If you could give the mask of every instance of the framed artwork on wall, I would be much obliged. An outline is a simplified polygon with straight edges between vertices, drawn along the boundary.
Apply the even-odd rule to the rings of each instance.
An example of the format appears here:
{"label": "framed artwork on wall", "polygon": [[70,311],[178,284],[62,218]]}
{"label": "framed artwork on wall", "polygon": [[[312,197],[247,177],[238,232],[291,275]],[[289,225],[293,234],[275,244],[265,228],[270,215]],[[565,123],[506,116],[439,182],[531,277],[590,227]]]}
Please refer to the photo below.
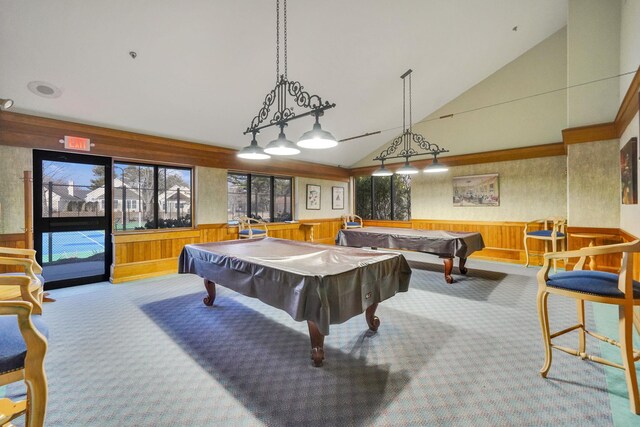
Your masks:
{"label": "framed artwork on wall", "polygon": [[332,209],[335,210],[340,210],[344,209],[344,187],[338,187],[334,186],[333,188],[332,186]]}
{"label": "framed artwork on wall", "polygon": [[621,200],[622,204],[637,204],[638,202],[637,164],[638,157],[637,142],[637,138],[635,137],[629,140],[620,151],[621,188]]}
{"label": "framed artwork on wall", "polygon": [[321,189],[320,185],[311,184],[307,184],[306,189],[307,196],[306,201],[306,210],[319,210],[321,205]]}
{"label": "framed artwork on wall", "polygon": [[476,206],[483,207],[499,206],[500,201],[498,173],[490,174],[467,176],[453,177],[453,207],[474,207]]}

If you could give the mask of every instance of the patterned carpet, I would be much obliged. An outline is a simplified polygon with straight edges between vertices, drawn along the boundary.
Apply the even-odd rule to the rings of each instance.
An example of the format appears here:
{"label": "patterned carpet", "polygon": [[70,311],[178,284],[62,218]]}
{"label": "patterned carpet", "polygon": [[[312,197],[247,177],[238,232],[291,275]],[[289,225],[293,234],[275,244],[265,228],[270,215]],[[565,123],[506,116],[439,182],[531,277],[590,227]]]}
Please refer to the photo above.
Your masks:
{"label": "patterned carpet", "polygon": [[[309,356],[309,341],[306,323],[293,321],[286,313],[218,286],[216,306],[203,306],[204,288],[199,277],[174,275],[118,285],[104,283],[52,291],[57,302],[45,306],[45,316],[50,328],[50,346],[46,365],[50,388],[47,426],[283,426],[560,425],[613,425],[604,369],[598,365],[556,352],[548,380],[537,374],[544,361],[535,301],[535,269],[470,260],[468,276],[456,275],[456,284],[444,284],[441,264],[433,257],[411,253],[413,273],[410,290],[382,303],[377,311],[382,323],[377,334],[368,332],[363,315],[333,327],[325,341],[326,357],[324,368],[312,368]],[[550,298],[552,328],[559,329],[575,323],[575,304],[568,299]],[[7,390],[11,396],[22,391],[13,386]],[[598,344],[591,344],[591,351],[598,353]],[[590,306],[587,320],[593,321]]]}

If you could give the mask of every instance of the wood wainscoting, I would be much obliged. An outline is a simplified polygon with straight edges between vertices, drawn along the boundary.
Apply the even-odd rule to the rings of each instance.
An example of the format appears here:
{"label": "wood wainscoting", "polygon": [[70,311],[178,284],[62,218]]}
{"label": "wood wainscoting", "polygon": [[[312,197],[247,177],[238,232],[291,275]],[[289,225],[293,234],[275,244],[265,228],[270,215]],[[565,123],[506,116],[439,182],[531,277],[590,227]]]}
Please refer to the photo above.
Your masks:
{"label": "wood wainscoting", "polygon": [[[26,233],[13,233],[9,234],[0,234],[0,247],[11,248],[24,249],[28,249],[29,247]],[[24,272],[24,268],[19,266],[8,266],[0,265],[0,273],[13,272]]]}
{"label": "wood wainscoting", "polygon": [[[157,230],[145,232],[113,234],[114,257],[110,279],[111,283],[118,283],[168,274],[177,273],[178,259],[184,245],[238,239],[238,227],[224,223],[215,224],[200,224],[194,229],[166,230]],[[340,218],[329,218],[331,219],[304,220],[294,223],[278,223],[268,224],[269,237],[303,241],[308,239],[309,233],[300,226],[305,223],[316,223],[314,230],[314,241],[320,243],[333,244],[342,223]]]}
{"label": "wood wainscoting", "polygon": [[[525,260],[523,237],[525,222],[499,222],[477,221],[444,220],[414,219],[409,221],[398,221],[364,220],[364,226],[398,227],[431,230],[442,230],[462,232],[479,232],[484,237],[485,249],[475,253],[470,258],[474,258],[524,264]],[[542,266],[542,255],[544,251],[544,243],[537,241],[531,241],[529,245],[529,252],[532,256],[530,265],[536,265],[537,261]]]}
{"label": "wood wainscoting", "polygon": [[200,230],[155,231],[125,234],[114,234],[113,239],[113,249],[114,257],[111,269],[110,282],[116,283],[173,273],[177,273],[177,260],[183,248],[186,244],[200,243]]}
{"label": "wood wainscoting", "polygon": [[[569,250],[575,250],[589,246],[591,239],[581,238],[575,237],[574,234],[578,234],[591,233],[608,235],[611,237],[601,237],[594,240],[594,246],[614,244],[626,241],[622,235],[620,229],[616,228],[577,227],[568,227],[569,239]],[[596,257],[597,266],[597,270],[618,273],[620,267],[621,257],[618,253],[611,255],[601,255]],[[572,258],[567,265],[567,269],[571,270],[578,260]],[[586,262],[588,266],[589,261]],[[585,266],[585,269],[589,267]],[[635,239],[630,239],[630,241]]]}
{"label": "wood wainscoting", "polygon": [[[472,254],[471,258],[483,259],[504,262],[525,264],[525,257],[523,240],[525,222],[496,222],[415,219],[408,221],[363,220],[365,226],[395,227],[431,230],[442,230],[464,232],[478,232],[482,234],[486,249]],[[586,239],[573,237],[571,233],[587,233],[610,234],[611,238],[600,238],[595,240],[597,245],[608,244],[624,241],[631,241],[637,239],[630,234],[616,228],[572,227],[568,227],[568,249],[571,250],[589,246],[590,240]],[[597,257],[597,269],[602,271],[617,272],[620,266],[620,255],[605,255]],[[543,242],[529,239],[530,266],[541,266],[543,261],[543,255],[545,251]],[[640,281],[640,255],[637,255],[634,267],[634,277]],[[577,260],[573,259],[567,265],[567,269],[571,269]],[[529,228],[533,231],[540,228],[540,224]],[[564,263],[560,263],[561,268]]]}

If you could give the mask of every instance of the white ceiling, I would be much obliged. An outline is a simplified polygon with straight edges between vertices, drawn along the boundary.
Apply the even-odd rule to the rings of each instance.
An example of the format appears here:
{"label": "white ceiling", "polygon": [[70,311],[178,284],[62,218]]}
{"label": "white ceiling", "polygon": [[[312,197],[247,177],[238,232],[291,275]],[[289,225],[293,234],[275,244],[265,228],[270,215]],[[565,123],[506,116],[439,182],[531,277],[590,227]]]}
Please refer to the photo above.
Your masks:
{"label": "white ceiling", "polygon": [[[13,98],[13,111],[239,149],[251,139],[242,134],[275,84],[275,0],[102,0],[0,0],[0,98]],[[566,25],[568,0],[290,0],[288,6],[288,79],[300,81],[309,92],[337,104],[320,121],[338,140],[378,130],[402,126],[402,83],[400,75],[409,68],[413,69],[413,117],[422,119]],[[350,166],[394,136],[394,131],[341,144],[338,148],[319,151],[308,150],[293,158],[334,165]],[[58,86],[63,94],[54,100],[37,96],[26,89],[30,81],[44,81]],[[304,118],[292,123],[286,133],[293,141],[312,126],[312,118]],[[275,130],[265,130],[258,140],[262,146],[277,136]],[[137,51],[137,59],[130,58],[129,51]]]}

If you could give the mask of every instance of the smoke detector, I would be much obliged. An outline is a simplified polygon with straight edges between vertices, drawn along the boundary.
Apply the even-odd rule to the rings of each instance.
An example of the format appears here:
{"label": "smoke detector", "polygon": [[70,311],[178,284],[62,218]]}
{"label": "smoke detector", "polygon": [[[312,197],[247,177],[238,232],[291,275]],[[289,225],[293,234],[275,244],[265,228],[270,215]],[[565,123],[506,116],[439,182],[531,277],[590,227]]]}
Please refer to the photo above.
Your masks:
{"label": "smoke detector", "polygon": [[49,98],[57,98],[61,96],[62,90],[54,85],[46,82],[40,81],[30,81],[27,86],[30,91],[35,94],[42,97]]}

